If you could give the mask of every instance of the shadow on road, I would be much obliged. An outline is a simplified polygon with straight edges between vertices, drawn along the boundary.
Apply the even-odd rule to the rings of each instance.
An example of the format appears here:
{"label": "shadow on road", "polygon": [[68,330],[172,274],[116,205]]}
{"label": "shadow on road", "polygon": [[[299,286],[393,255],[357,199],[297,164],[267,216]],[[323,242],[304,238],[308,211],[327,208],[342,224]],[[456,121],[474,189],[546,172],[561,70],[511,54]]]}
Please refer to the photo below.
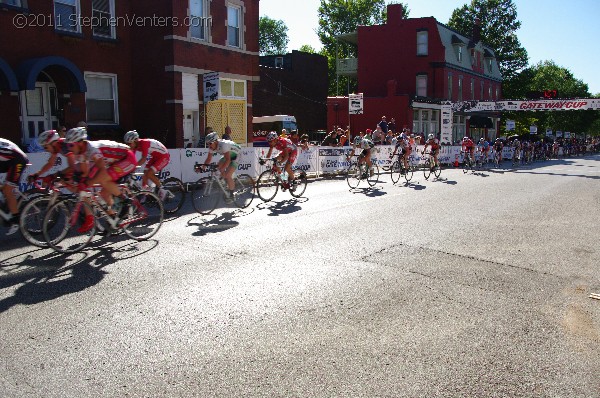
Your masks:
{"label": "shadow on road", "polygon": [[307,202],[308,198],[303,197],[301,198],[295,198],[282,201],[261,203],[256,206],[257,209],[262,210],[269,210],[270,212],[267,216],[278,216],[284,214],[290,214],[298,211],[302,208],[299,204]]}

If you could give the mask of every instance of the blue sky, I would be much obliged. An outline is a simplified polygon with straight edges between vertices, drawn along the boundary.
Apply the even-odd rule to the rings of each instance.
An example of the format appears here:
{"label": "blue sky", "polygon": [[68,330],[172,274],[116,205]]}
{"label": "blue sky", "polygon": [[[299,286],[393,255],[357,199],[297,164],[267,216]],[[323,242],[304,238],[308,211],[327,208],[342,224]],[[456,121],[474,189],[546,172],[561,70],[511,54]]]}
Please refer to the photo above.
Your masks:
{"label": "blue sky", "polygon": [[[557,65],[569,69],[577,79],[581,80],[589,86],[589,91],[593,94],[600,93],[600,46],[598,42],[600,38],[600,0],[512,0],[517,8],[517,15],[522,25],[517,35],[522,45],[528,52],[530,65],[545,60],[553,60]],[[318,25],[317,10],[321,0],[260,0],[260,15],[284,21],[288,27],[289,40],[288,51],[297,49],[304,44],[308,44],[319,50],[322,46],[315,32]],[[408,4],[411,18],[434,16],[439,22],[447,23],[453,10],[469,3],[470,0],[399,0],[403,3]]]}

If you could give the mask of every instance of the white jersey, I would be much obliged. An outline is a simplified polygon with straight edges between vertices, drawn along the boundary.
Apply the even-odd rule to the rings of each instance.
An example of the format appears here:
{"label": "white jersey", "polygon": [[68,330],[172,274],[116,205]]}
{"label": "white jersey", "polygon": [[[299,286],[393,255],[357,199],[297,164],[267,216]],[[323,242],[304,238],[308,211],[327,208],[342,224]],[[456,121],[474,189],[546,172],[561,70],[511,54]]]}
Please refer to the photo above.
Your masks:
{"label": "white jersey", "polygon": [[217,142],[218,144],[216,150],[212,153],[215,154],[219,154],[224,155],[225,153],[232,152],[237,155],[241,150],[241,146],[233,141],[221,139],[220,138]]}

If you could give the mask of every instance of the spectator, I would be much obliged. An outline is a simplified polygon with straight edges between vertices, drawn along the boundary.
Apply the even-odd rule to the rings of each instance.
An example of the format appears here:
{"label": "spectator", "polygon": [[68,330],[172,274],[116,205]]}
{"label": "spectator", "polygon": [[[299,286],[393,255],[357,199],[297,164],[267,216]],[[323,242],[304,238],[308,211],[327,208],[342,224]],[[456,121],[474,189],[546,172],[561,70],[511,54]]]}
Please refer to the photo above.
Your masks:
{"label": "spectator", "polygon": [[386,120],[386,116],[382,116],[381,120],[378,124],[378,127],[380,127],[384,134],[387,134],[388,128],[388,124]]}
{"label": "spectator", "polygon": [[321,144],[323,146],[338,146],[337,130],[333,130],[327,135]]}
{"label": "spectator", "polygon": [[284,127],[281,131],[280,136],[282,138],[288,138],[287,130]]}
{"label": "spectator", "polygon": [[308,135],[304,134],[301,138],[297,130],[291,130],[289,139],[297,146],[303,149],[304,150],[308,150]]}
{"label": "spectator", "polygon": [[392,143],[393,138],[394,140],[394,135],[391,129],[389,129],[385,137],[385,142],[383,142],[387,145],[391,145]]}
{"label": "spectator", "polygon": [[372,141],[377,145],[381,145],[385,143],[385,138],[386,134],[382,129],[380,125],[378,125],[373,133]]}
{"label": "spectator", "polygon": [[348,133],[350,132],[345,132],[340,126],[337,130],[337,132],[339,140],[339,144],[338,144],[340,147],[345,145],[348,139]]}
{"label": "spectator", "polygon": [[231,127],[227,125],[225,128],[225,131],[222,137],[223,140],[232,140],[231,136],[232,132]]}
{"label": "spectator", "polygon": [[388,121],[388,130],[392,132],[392,134],[396,135],[396,129],[395,118],[392,117],[390,121],[389,123]]}
{"label": "spectator", "polygon": [[67,130],[66,126],[59,126],[59,127],[57,131],[60,138],[64,138]]}

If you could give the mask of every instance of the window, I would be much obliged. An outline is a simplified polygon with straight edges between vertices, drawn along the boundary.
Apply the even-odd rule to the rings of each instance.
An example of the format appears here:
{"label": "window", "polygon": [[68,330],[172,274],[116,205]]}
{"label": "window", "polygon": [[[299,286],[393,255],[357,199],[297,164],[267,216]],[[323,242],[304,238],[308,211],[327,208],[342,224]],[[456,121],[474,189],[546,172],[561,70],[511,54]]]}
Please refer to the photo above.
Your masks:
{"label": "window", "polygon": [[114,0],[92,0],[92,14],[94,19],[93,32],[94,36],[99,37],[116,38],[115,29],[114,19],[115,14],[114,7]]}
{"label": "window", "polygon": [[203,40],[208,40],[208,24],[209,20],[208,15],[208,5],[206,0],[190,0],[190,34],[192,38]]}
{"label": "window", "polygon": [[489,74],[490,73],[492,73],[493,61],[493,59],[491,58],[487,58],[486,61]]}
{"label": "window", "polygon": [[275,60],[275,67],[278,68],[282,68],[283,66],[283,57],[276,57]]}
{"label": "window", "polygon": [[499,87],[496,87],[495,92],[495,99],[498,100],[499,100]]}
{"label": "window", "polygon": [[473,78],[471,78],[470,87],[470,98],[471,100],[475,100],[474,89],[474,87],[475,83]]}
{"label": "window", "polygon": [[452,75],[450,72],[448,75],[448,93],[447,98],[448,100],[452,100],[453,89],[452,84]]}
{"label": "window", "polygon": [[241,21],[241,8],[237,6],[229,5],[227,7],[227,45],[234,47],[240,47],[241,40],[240,37],[241,29],[240,31]]}
{"label": "window", "polygon": [[79,22],[80,15],[79,10],[79,0],[54,0],[55,28],[58,30],[79,33],[81,29]]}
{"label": "window", "polygon": [[220,79],[220,94],[219,98],[234,99],[246,99],[246,81],[240,80]]}
{"label": "window", "polygon": [[427,75],[417,75],[416,82],[416,96],[421,97],[427,97]]}
{"label": "window", "polygon": [[459,143],[463,140],[462,139],[466,134],[466,127],[465,116],[463,115],[454,115],[453,118],[453,124],[452,128],[453,132],[453,142],[455,143]]}
{"label": "window", "polygon": [[421,32],[417,32],[417,55],[419,56],[428,55],[428,31],[419,31]]}
{"label": "window", "polygon": [[492,97],[492,86],[490,83],[490,86],[488,88],[488,99],[490,100],[494,99]]}
{"label": "window", "polygon": [[484,99],[484,83],[483,80],[480,84],[480,97],[479,99],[483,101]]}
{"label": "window", "polygon": [[461,45],[455,45],[455,50],[458,63],[462,63],[463,57],[463,46]]}
{"label": "window", "polygon": [[463,76],[459,76],[458,81],[458,101],[463,101]]}
{"label": "window", "polygon": [[88,124],[118,124],[117,76],[108,74],[89,74],[85,73],[85,79],[87,87],[86,98],[86,102],[87,120]]}

